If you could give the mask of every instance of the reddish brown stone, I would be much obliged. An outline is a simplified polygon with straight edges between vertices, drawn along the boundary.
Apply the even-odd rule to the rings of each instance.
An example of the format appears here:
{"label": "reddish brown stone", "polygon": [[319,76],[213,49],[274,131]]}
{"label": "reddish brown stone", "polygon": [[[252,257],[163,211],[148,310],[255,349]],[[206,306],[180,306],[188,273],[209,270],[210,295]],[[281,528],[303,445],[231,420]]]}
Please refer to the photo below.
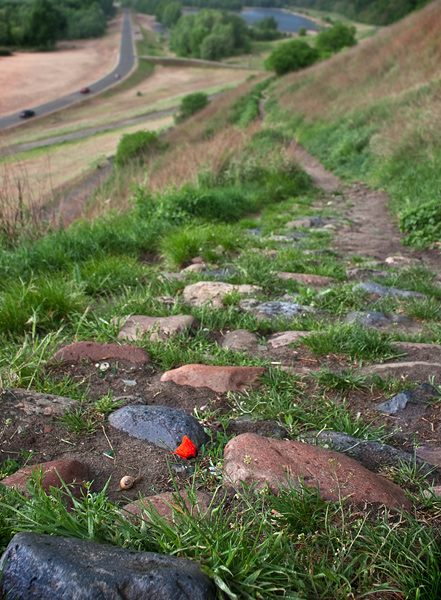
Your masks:
{"label": "reddish brown stone", "polygon": [[42,474],[41,483],[43,490],[49,494],[50,487],[59,488],[63,488],[62,482],[69,486],[74,496],[79,496],[81,488],[88,480],[89,474],[87,466],[77,460],[65,459],[59,459],[54,461],[24,467],[15,473],[2,480],[1,483],[7,487],[14,488],[25,494],[27,487],[27,483],[34,473],[37,475]]}
{"label": "reddish brown stone", "polygon": [[192,387],[206,387],[216,392],[223,393],[230,391],[240,391],[244,389],[248,386],[256,386],[259,384],[258,379],[264,372],[266,368],[260,367],[235,367],[211,366],[196,364],[190,364],[164,373],[160,380],[164,382],[171,381],[178,385],[184,385]]}
{"label": "reddish brown stone", "polygon": [[53,357],[55,361],[72,362],[78,362],[82,360],[88,360],[95,362],[111,359],[125,360],[134,364],[146,364],[150,362],[150,358],[148,354],[144,349],[133,346],[125,345],[101,343],[86,341],[71,344],[57,351]]}
{"label": "reddish brown stone", "polygon": [[[122,507],[122,511],[129,513],[129,517],[142,518],[148,521],[150,520],[143,509],[144,507],[148,510],[152,509],[167,521],[172,522],[176,514],[182,512],[180,500],[179,503],[176,498],[176,493],[167,492],[165,493],[143,498],[139,501],[130,503]],[[186,489],[178,491],[184,502],[187,509],[191,515],[203,516],[208,513],[211,501],[211,497],[206,493],[199,491],[195,491],[196,501],[193,505]]]}
{"label": "reddish brown stone", "polygon": [[224,452],[225,483],[237,485],[242,481],[248,484],[255,483],[261,488],[268,485],[273,492],[277,493],[280,487],[287,485],[287,478],[292,486],[297,486],[299,478],[308,487],[317,487],[325,500],[336,501],[341,498],[354,503],[380,503],[392,508],[411,510],[412,506],[402,489],[387,479],[371,472],[344,454],[300,442],[272,439],[249,433],[238,436],[229,441]]}
{"label": "reddish brown stone", "polygon": [[273,348],[277,348],[287,346],[292,343],[299,343],[302,337],[308,336],[308,332],[304,331],[286,331],[284,332],[279,332],[270,336],[268,339],[268,346]]}
{"label": "reddish brown stone", "polygon": [[198,326],[198,321],[192,315],[176,315],[168,317],[152,317],[141,315],[137,315],[129,318],[125,323],[118,336],[119,339],[139,339],[150,332],[149,341],[164,340],[190,329]]}

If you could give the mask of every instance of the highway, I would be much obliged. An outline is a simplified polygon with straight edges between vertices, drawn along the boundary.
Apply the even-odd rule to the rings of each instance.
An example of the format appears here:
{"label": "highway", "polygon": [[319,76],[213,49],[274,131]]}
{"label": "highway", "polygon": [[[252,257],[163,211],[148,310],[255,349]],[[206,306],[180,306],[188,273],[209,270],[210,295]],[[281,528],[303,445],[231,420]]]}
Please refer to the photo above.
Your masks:
{"label": "highway", "polygon": [[[135,59],[131,18],[130,11],[124,8],[124,15],[119,56],[119,61],[113,70],[104,77],[95,82],[88,84],[91,89],[91,93],[96,93],[104,90],[115,84],[117,80],[116,75],[121,79],[128,75],[132,70],[135,64]],[[84,96],[78,90],[53,101],[33,107],[28,107],[34,111],[36,116],[42,116],[67,107],[81,100],[84,100]],[[20,118],[18,114],[0,117],[0,129],[4,129],[16,125],[22,124],[26,121]]]}

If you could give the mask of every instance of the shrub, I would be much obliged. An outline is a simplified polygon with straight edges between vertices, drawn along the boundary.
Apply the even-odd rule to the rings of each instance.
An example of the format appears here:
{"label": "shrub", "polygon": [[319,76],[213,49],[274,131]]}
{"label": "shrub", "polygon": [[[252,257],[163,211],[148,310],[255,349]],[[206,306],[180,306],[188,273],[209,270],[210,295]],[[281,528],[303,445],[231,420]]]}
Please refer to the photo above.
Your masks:
{"label": "shrub", "polygon": [[321,55],[332,55],[344,48],[356,45],[356,40],[355,38],[356,30],[355,26],[348,26],[341,23],[336,23],[332,28],[322,31],[316,38],[315,48],[319,51]]}
{"label": "shrub", "polygon": [[4,48],[0,48],[0,56],[13,56],[13,54],[11,50]]}
{"label": "shrub", "polygon": [[399,223],[400,231],[405,232],[409,234],[405,241],[418,246],[426,246],[432,243],[441,241],[441,206],[438,198],[415,207],[411,206],[407,207],[401,214]]}
{"label": "shrub", "polygon": [[207,94],[203,92],[198,92],[185,96],[181,101],[179,113],[175,117],[176,123],[180,123],[207,106],[209,102]]}
{"label": "shrub", "polygon": [[267,70],[274,70],[279,76],[290,71],[296,71],[311,65],[319,59],[319,51],[315,48],[311,48],[305,41],[296,39],[280,45],[271,53],[265,61],[264,65]]}
{"label": "shrub", "polygon": [[115,162],[118,166],[122,166],[132,160],[137,159],[139,160],[145,158],[153,152],[164,148],[164,144],[159,141],[158,136],[156,132],[140,131],[131,134],[124,134],[121,139],[118,145],[115,158]]}

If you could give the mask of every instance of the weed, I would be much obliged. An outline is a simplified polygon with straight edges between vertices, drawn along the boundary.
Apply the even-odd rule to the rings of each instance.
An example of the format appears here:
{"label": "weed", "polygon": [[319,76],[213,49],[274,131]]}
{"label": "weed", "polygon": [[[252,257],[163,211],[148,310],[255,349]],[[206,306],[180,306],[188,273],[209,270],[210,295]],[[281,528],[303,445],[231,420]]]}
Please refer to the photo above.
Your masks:
{"label": "weed", "polygon": [[81,434],[88,435],[92,433],[96,430],[96,423],[91,415],[82,407],[78,407],[72,411],[65,412],[63,416],[58,418],[58,422],[69,431],[74,434],[80,435]]}

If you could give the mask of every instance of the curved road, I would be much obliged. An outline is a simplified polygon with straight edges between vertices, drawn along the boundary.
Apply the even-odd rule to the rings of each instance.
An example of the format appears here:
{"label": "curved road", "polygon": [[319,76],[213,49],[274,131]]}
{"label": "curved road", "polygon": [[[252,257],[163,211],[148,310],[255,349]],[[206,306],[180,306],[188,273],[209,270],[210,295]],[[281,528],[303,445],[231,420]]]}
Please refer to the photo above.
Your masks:
{"label": "curved road", "polygon": [[[108,88],[115,83],[115,75],[117,74],[122,78],[129,74],[135,65],[135,57],[133,43],[132,28],[130,12],[128,9],[124,9],[124,15],[118,64],[108,75],[90,85],[93,89],[94,93],[102,91]],[[32,108],[37,116],[45,115],[73,104],[85,97],[77,91],[55,100]],[[17,114],[0,118],[0,129],[25,122]]]}

